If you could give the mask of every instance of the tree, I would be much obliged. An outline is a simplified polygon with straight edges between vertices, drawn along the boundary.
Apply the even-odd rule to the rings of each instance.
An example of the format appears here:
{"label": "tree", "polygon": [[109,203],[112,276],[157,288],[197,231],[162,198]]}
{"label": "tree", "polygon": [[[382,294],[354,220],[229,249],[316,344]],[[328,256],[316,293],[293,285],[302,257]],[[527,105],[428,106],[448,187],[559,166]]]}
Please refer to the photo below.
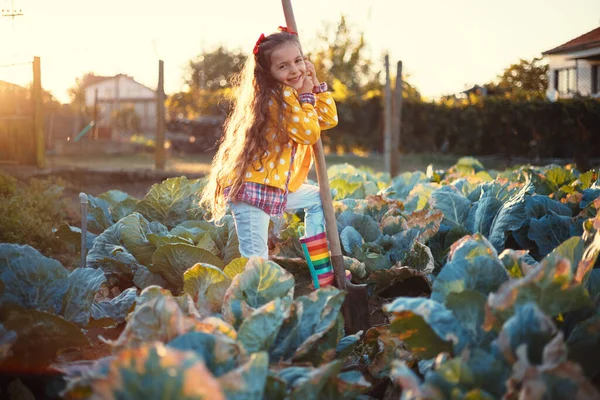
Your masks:
{"label": "tree", "polygon": [[135,111],[135,107],[131,106],[126,106],[122,108],[112,112],[111,119],[112,125],[119,133],[124,134],[133,134],[141,132],[141,120],[139,116]]}
{"label": "tree", "polygon": [[[334,30],[329,26],[325,27],[324,31],[317,35],[318,44],[314,51],[308,53],[312,62],[314,63],[317,74],[322,81],[328,82],[339,90],[347,90],[347,95],[361,96],[372,90],[380,90],[382,86],[380,80],[380,71],[374,69],[372,60],[366,54],[368,49],[364,40],[364,33],[352,34],[353,30],[348,25],[343,15]],[[338,100],[342,100],[338,95]]]}
{"label": "tree", "polygon": [[169,96],[166,101],[166,109],[170,120],[181,119],[193,119],[201,115],[215,115],[226,114],[230,103],[231,88],[220,88],[216,90],[203,90],[190,88],[188,91],[183,91],[175,93]]}
{"label": "tree", "polygon": [[[349,26],[344,16],[341,16],[339,22],[335,27],[325,26],[324,30],[317,36],[318,43],[313,51],[309,53],[311,61],[315,64],[315,68],[320,79],[331,84],[335,101],[345,101],[349,96],[365,100],[383,96],[383,74],[381,70],[377,69],[368,53],[368,46],[364,39],[364,34]],[[420,101],[421,96],[417,89],[407,81],[408,74],[403,74],[403,97],[411,100]],[[394,86],[396,77],[392,77],[392,86]],[[383,54],[376,59],[383,60]]]}
{"label": "tree", "polygon": [[516,90],[527,91],[539,93],[544,93],[548,87],[548,79],[547,75],[548,71],[548,65],[541,64],[542,58],[534,58],[533,60],[528,61],[521,59],[519,63],[510,65],[499,77],[498,86],[509,88]]}
{"label": "tree", "polygon": [[548,64],[542,64],[542,58],[535,58],[530,61],[522,59],[518,63],[512,64],[506,68],[502,74],[498,76],[497,80],[485,86],[489,95],[498,94],[514,99],[525,99],[544,98],[548,85]]}
{"label": "tree", "polygon": [[[421,101],[422,99],[421,95],[417,88],[408,82],[410,75],[406,74],[403,74],[403,79],[402,86],[403,90],[402,94],[404,99],[415,101]],[[397,76],[394,76],[391,81],[391,88],[395,88]]]}
{"label": "tree", "polygon": [[214,50],[203,53],[190,61],[184,79],[188,87],[186,90],[172,94],[167,98],[166,105],[167,111],[171,120],[182,118],[192,119],[202,115],[216,115],[225,113],[228,106],[228,97],[231,92],[232,76],[239,73],[246,60],[246,56],[239,51],[230,51],[222,46],[220,46]]}
{"label": "tree", "polygon": [[71,99],[71,104],[74,109],[79,113],[86,114],[85,87],[99,78],[97,75],[92,72],[86,72],[83,76],[76,78],[76,82],[72,87],[68,89],[68,93]]}
{"label": "tree", "polygon": [[188,74],[185,81],[192,90],[217,90],[223,88],[231,87],[231,76],[239,72],[246,61],[246,56],[239,51],[230,51],[220,45],[218,48],[212,51],[201,54],[196,59],[189,62]]}

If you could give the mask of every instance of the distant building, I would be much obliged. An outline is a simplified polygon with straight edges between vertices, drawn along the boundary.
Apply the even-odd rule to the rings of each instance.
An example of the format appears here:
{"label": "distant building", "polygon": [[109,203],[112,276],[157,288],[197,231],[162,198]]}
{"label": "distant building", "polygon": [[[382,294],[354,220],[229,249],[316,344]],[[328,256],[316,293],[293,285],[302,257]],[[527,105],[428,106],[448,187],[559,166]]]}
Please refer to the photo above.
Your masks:
{"label": "distant building", "polygon": [[116,110],[122,110],[126,108],[133,108],[141,121],[140,129],[144,132],[154,132],[156,128],[157,118],[156,119],[157,99],[157,95],[156,91],[147,87],[136,81],[130,76],[122,74],[110,77],[96,76],[91,76],[84,82],[85,94],[85,104],[90,110],[94,110],[96,91],[97,89],[98,114],[97,123],[99,128],[110,131],[111,125],[111,117]]}
{"label": "distant building", "polygon": [[28,90],[25,87],[1,80],[0,81],[0,90],[4,91],[8,91],[19,92]]}
{"label": "distant building", "polygon": [[585,96],[600,97],[600,27],[599,27],[559,46],[541,53],[548,59],[549,64],[547,97],[552,100],[572,97],[576,95]]}
{"label": "distant building", "polygon": [[32,104],[30,98],[30,90],[26,88],[6,81],[0,80],[0,115],[17,115],[32,114]]}
{"label": "distant building", "polygon": [[490,84],[486,84],[482,86],[476,84],[472,87],[461,92],[463,94],[467,96],[467,98],[472,94],[484,97],[491,96],[498,96],[498,95],[502,96],[510,90],[505,88],[500,88],[496,86]]}

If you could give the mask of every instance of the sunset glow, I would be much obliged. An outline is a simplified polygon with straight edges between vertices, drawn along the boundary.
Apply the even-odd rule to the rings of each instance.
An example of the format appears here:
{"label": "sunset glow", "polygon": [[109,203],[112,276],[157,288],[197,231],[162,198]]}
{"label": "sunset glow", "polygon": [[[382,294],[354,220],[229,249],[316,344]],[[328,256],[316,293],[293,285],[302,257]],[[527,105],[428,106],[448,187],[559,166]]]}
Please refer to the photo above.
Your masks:
{"label": "sunset glow", "polygon": [[[248,1],[236,0],[206,1],[176,0],[164,2],[138,0],[93,2],[85,0],[0,0],[0,9],[10,9],[13,1],[15,8],[23,10],[24,16],[0,18],[0,66],[30,61],[35,56],[42,57],[42,76],[44,88],[50,91],[62,102],[68,102],[67,89],[75,84],[75,79],[87,72],[103,75],[128,74],[149,87],[156,87],[158,58],[165,60],[165,82],[167,94],[182,90],[185,66],[190,59],[221,44],[249,52],[260,33],[271,31],[284,23],[280,2],[276,0]],[[568,5],[557,0],[489,1],[464,0],[451,2],[435,0],[409,1],[387,0],[305,0],[293,2],[301,37],[307,49],[314,45],[315,36],[323,30],[324,24],[335,24],[343,13],[357,32],[363,31],[372,55],[381,64],[381,53],[389,50],[391,61],[402,60],[410,81],[427,97],[459,92],[469,85],[490,81],[506,67],[522,58],[530,59],[553,47],[597,27],[600,19],[600,3],[596,0],[575,0]],[[31,64],[0,68],[0,80],[26,85],[31,79]]]}

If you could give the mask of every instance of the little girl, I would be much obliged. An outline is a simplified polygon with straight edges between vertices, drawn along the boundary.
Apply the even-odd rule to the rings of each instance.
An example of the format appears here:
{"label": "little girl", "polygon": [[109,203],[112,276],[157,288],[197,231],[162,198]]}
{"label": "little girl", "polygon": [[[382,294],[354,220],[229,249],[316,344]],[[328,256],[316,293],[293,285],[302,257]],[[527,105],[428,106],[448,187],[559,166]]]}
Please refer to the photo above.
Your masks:
{"label": "little girl", "polygon": [[201,204],[210,210],[210,221],[219,221],[225,214],[228,203],[234,219],[239,241],[239,249],[242,256],[268,258],[267,242],[270,216],[281,216],[285,210],[305,209],[305,237],[301,239],[315,288],[333,283],[333,275],[324,228],[325,222],[318,188],[304,183],[312,163],[312,145],[318,141],[322,130],[330,129],[337,125],[337,109],[326,84],[318,81],[313,64],[303,56],[297,34],[281,27],[280,31],[267,36],[261,35],[238,78],[234,107],[224,126],[224,134],[201,199]]}

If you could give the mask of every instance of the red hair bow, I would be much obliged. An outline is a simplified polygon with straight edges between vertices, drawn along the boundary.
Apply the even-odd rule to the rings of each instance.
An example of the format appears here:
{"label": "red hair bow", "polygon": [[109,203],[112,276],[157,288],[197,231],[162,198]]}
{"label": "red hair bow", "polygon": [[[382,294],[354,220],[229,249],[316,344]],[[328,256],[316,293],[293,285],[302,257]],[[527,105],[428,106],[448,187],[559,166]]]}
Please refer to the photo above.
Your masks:
{"label": "red hair bow", "polygon": [[253,50],[253,54],[258,54],[259,50],[260,43],[261,44],[266,38],[264,34],[265,33],[261,34],[255,45],[254,49]]}
{"label": "red hair bow", "polygon": [[[261,34],[256,43],[254,47],[253,52],[254,55],[258,54],[260,45],[266,38],[264,34],[265,33]],[[277,28],[282,32],[286,32],[294,35],[298,35],[299,34],[286,27],[280,26]]]}
{"label": "red hair bow", "polygon": [[294,35],[298,35],[298,33],[293,31],[287,27],[279,26],[279,28],[278,28],[280,31],[289,33]]}

